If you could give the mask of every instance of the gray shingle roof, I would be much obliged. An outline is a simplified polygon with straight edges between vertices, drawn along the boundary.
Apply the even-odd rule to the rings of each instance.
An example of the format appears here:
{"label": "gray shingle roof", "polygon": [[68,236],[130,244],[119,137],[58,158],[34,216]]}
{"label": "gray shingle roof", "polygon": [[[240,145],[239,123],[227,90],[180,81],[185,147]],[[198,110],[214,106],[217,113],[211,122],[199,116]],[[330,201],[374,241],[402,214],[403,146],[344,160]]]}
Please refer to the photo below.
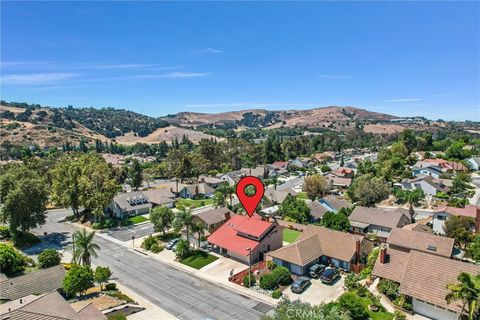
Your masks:
{"label": "gray shingle roof", "polygon": [[392,228],[401,227],[400,223],[404,215],[408,220],[409,218],[408,210],[402,208],[394,209],[389,209],[357,206],[349,216],[349,220],[352,222],[358,222],[370,225],[374,225]]}
{"label": "gray shingle roof", "polygon": [[50,268],[40,270],[20,276],[9,278],[0,282],[0,300],[13,300],[33,294],[38,295],[54,291],[61,288],[66,272],[62,265],[58,265]]}

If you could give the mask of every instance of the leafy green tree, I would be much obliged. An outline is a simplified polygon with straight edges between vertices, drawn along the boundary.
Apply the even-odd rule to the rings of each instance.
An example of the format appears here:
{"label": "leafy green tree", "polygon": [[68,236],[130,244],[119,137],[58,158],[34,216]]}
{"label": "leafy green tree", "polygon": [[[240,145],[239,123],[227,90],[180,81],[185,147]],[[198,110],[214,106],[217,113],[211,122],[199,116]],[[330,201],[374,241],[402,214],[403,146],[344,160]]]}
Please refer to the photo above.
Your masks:
{"label": "leafy green tree", "polygon": [[174,215],[173,211],[169,208],[165,206],[159,206],[161,207],[156,207],[152,209],[149,215],[150,219],[154,226],[154,230],[157,232],[162,231],[165,236],[166,234],[166,230],[168,230],[172,225],[172,223],[174,219]]}
{"label": "leafy green tree", "polygon": [[475,226],[475,221],[472,217],[456,216],[450,216],[445,222],[443,228],[446,236],[455,239],[455,243],[464,248],[466,244],[471,241],[472,237],[472,231]]}
{"label": "leafy green tree", "polygon": [[115,177],[115,173],[112,167],[108,165],[103,158],[95,154],[83,154],[79,159],[79,165],[82,170],[80,180],[79,178],[80,196],[80,203],[100,221],[104,214],[104,208],[111,203],[112,200],[116,193],[121,189]]}
{"label": "leafy green tree", "polygon": [[463,272],[458,275],[458,283],[452,283],[447,285],[447,288],[449,291],[445,298],[447,305],[454,301],[462,301],[462,306],[461,315],[467,306],[469,320],[477,319],[476,317],[478,314],[478,305],[480,301],[480,276],[478,275],[474,276],[468,273]]}
{"label": "leafy green tree", "polygon": [[415,213],[413,205],[418,205],[419,201],[423,199],[425,197],[424,192],[420,189],[415,189],[413,190],[401,190],[397,193],[397,197],[402,200],[409,204],[409,211],[410,217],[412,222],[414,222],[414,217]]}
{"label": "leafy green tree", "polygon": [[40,268],[48,268],[59,264],[61,260],[61,258],[58,252],[54,249],[46,249],[40,253],[38,257],[38,263]]}
{"label": "leafy green tree", "polygon": [[404,129],[400,136],[400,140],[404,145],[408,151],[409,154],[417,148],[417,137],[413,130],[409,129]]}
{"label": "leafy green tree", "polygon": [[93,273],[89,266],[85,266],[73,265],[71,269],[67,273],[63,281],[62,286],[63,291],[69,296],[72,297],[76,296],[77,294],[85,292],[88,288],[92,287],[94,282],[94,278]]}
{"label": "leafy green tree", "polygon": [[13,275],[22,271],[25,269],[25,260],[23,256],[14,248],[10,245],[5,244],[0,242],[0,268],[1,272],[9,276]]}
{"label": "leafy green tree", "polygon": [[142,185],[142,168],[140,162],[136,159],[134,158],[131,163],[131,167],[128,171],[130,185],[136,190]]}
{"label": "leafy green tree", "polygon": [[8,222],[11,236],[16,237],[19,231],[25,232],[29,230],[45,223],[45,212],[48,199],[48,193],[45,186],[45,181],[39,175],[39,174],[25,165],[13,165],[0,175],[0,202],[2,203],[1,212],[3,223]]}
{"label": "leafy green tree", "polygon": [[303,188],[304,190],[312,201],[316,199],[318,197],[323,197],[328,190],[329,188],[329,184],[327,180],[321,175],[317,174],[305,177]]}
{"label": "leafy green tree", "polygon": [[468,247],[468,250],[472,257],[475,261],[480,262],[480,235],[476,235],[473,240]]}
{"label": "leafy green tree", "polygon": [[279,214],[287,220],[300,223],[307,223],[311,220],[310,208],[306,205],[305,201],[302,200],[290,195],[288,195],[280,206],[279,210]]}
{"label": "leafy green tree", "polygon": [[471,178],[469,174],[463,172],[459,172],[454,178],[452,184],[452,186],[449,192],[450,195],[465,198],[471,193],[470,190],[474,188],[470,185],[471,179]]}
{"label": "leafy green tree", "polygon": [[108,281],[110,278],[112,273],[108,267],[97,266],[95,270],[94,277],[94,281],[99,284],[100,284],[101,288],[102,291],[103,289],[103,284],[108,282]]}
{"label": "leafy green tree", "polygon": [[465,144],[463,141],[456,141],[452,143],[451,143],[449,147],[447,149],[445,153],[446,157],[450,159],[457,160],[462,160],[469,157],[470,155],[470,151],[465,149],[464,150]]}
{"label": "leafy green tree", "polygon": [[73,258],[73,262],[81,264],[85,266],[91,266],[91,258],[92,256],[96,258],[98,256],[96,251],[101,249],[95,242],[94,244],[94,239],[95,231],[87,234],[86,229],[81,230],[83,231],[78,231],[73,234],[74,239],[73,242],[74,249]]}
{"label": "leafy green tree", "polygon": [[330,320],[351,320],[351,318],[347,312],[341,309],[334,303],[326,304],[322,303],[317,305],[312,305],[308,303],[301,302],[299,299],[291,301],[287,298],[282,299],[276,304],[273,316],[266,316],[262,317],[262,320]]}
{"label": "leafy green tree", "polygon": [[201,240],[204,235],[204,225],[201,223],[194,223],[191,225],[191,229],[192,233],[196,234],[198,243],[197,244],[197,248],[200,248],[201,244]]}
{"label": "leafy green tree", "polygon": [[347,292],[340,297],[338,301],[340,308],[348,312],[352,320],[361,320],[368,319],[369,317],[365,307],[362,302],[361,298],[353,292]]}
{"label": "leafy green tree", "polygon": [[287,268],[282,266],[278,266],[273,270],[272,274],[275,279],[276,283],[280,285],[289,285],[293,280],[291,274],[291,273]]}
{"label": "leafy green tree", "polygon": [[339,231],[343,231],[347,232],[350,228],[350,224],[349,221],[348,216],[341,212],[336,213],[331,211],[329,211],[325,213],[320,222],[320,225],[330,229]]}
{"label": "leafy green tree", "polygon": [[389,185],[385,182],[383,178],[379,177],[375,177],[371,174],[365,174],[356,179],[348,191],[348,194],[352,200],[364,206],[372,206],[381,201],[388,198],[390,191]]}
{"label": "leafy green tree", "polygon": [[52,185],[50,190],[51,192],[52,200],[56,203],[60,204],[65,207],[71,207],[75,217],[77,217],[80,205],[80,194],[79,179],[81,175],[81,170],[76,160],[68,155],[59,160],[51,172]]}
{"label": "leafy green tree", "polygon": [[190,255],[190,244],[187,240],[183,239],[182,239],[180,240],[179,240],[176,246],[176,252],[175,250],[176,257],[177,259],[182,260],[186,258]]}
{"label": "leafy green tree", "polygon": [[225,206],[226,201],[226,197],[222,192],[218,191],[217,190],[214,194],[213,201],[216,208]]}
{"label": "leafy green tree", "polygon": [[193,224],[194,224],[193,217],[193,216],[190,209],[182,208],[181,208],[179,212],[177,212],[173,221],[173,228],[174,228],[176,232],[178,232],[184,227],[186,231],[186,238],[187,242],[189,242],[189,238],[190,230]]}

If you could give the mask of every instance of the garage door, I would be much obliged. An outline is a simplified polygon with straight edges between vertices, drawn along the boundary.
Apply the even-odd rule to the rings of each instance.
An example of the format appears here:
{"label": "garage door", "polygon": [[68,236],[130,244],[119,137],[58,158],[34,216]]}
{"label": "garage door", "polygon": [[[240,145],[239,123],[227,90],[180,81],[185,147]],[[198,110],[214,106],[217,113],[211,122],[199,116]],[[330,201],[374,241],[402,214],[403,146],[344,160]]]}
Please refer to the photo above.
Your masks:
{"label": "garage door", "polygon": [[442,309],[419,300],[413,299],[413,306],[414,312],[424,316],[432,319],[445,320],[458,320],[458,315],[445,309]]}

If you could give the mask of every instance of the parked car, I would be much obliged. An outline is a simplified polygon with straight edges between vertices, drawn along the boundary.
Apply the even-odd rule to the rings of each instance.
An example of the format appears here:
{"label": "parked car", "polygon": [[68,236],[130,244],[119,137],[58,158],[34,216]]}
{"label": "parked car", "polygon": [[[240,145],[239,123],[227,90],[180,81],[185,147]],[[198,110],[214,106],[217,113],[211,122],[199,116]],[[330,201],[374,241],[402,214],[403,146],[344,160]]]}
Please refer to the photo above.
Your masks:
{"label": "parked car", "polygon": [[315,264],[309,268],[309,273],[311,278],[319,278],[324,270],[325,270],[325,266],[320,264]]}
{"label": "parked car", "polygon": [[323,283],[330,284],[334,282],[340,275],[339,271],[335,268],[326,268],[322,274],[320,279]]}
{"label": "parked car", "polygon": [[292,283],[291,288],[290,286],[292,292],[297,293],[301,293],[311,284],[311,280],[309,278],[305,277],[299,277]]}
{"label": "parked car", "polygon": [[168,250],[173,250],[174,246],[175,248],[177,243],[181,238],[176,238],[171,240],[166,244],[165,248]]}

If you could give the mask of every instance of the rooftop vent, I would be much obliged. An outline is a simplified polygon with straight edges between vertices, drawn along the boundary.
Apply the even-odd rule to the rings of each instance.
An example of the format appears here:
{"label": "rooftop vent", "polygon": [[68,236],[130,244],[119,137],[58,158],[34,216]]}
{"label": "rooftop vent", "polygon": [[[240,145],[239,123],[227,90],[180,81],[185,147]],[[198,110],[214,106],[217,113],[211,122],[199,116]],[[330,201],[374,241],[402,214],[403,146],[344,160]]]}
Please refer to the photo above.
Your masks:
{"label": "rooftop vent", "polygon": [[437,251],[437,247],[432,245],[428,245],[427,248],[427,250],[431,251],[435,251],[436,252]]}

